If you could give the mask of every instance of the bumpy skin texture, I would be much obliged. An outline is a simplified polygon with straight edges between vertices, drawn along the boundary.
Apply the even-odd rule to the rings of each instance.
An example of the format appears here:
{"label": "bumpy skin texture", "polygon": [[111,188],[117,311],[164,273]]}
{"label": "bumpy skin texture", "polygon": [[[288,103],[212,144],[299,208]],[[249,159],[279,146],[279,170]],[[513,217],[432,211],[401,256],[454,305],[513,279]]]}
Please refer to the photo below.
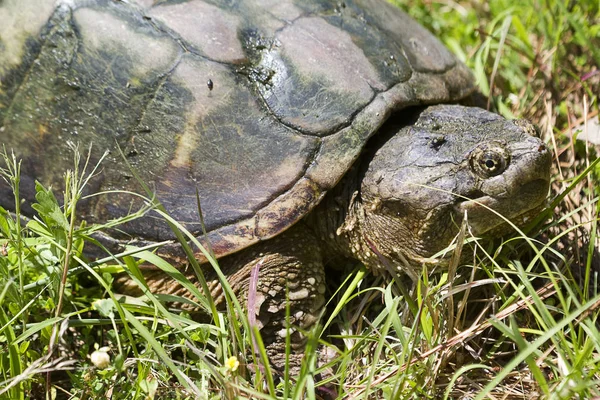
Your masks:
{"label": "bumpy skin texture", "polygon": [[[393,6],[377,0],[349,0],[342,2],[295,0],[249,0],[218,5],[211,0],[170,1],[132,0],[5,0],[0,2],[0,141],[22,159],[22,210],[32,216],[35,179],[60,191],[63,171],[71,166],[72,155],[66,142],[93,143],[91,163],[107,149],[111,152],[101,174],[88,185],[88,192],[116,189],[139,190],[118,151],[117,145],[174,218],[200,236],[195,190],[200,194],[208,240],[241,300],[256,298],[249,312],[261,327],[272,361],[281,368],[284,363],[285,304],[290,301],[291,324],[302,330],[313,326],[324,304],[323,261],[338,256],[355,257],[376,271],[391,267],[408,271],[451,241],[466,210],[477,234],[499,221],[488,212],[456,195],[475,197],[512,219],[543,202],[548,188],[549,152],[526,123],[512,123],[485,111],[458,106],[443,106],[397,114],[410,106],[456,102],[474,92],[472,75],[433,36]],[[140,244],[174,237],[165,224],[151,214],[102,238],[109,247],[131,242]],[[84,219],[94,223],[124,215],[140,200],[125,194],[89,197],[77,207]],[[190,296],[158,272],[149,271],[146,278],[153,291]],[[13,201],[9,188],[0,185],[0,205],[10,209]],[[371,147],[379,148],[358,159],[366,143],[381,128]],[[212,295],[219,301],[223,294],[208,270]],[[177,264],[178,248],[174,245],[160,249]],[[294,348],[302,349],[303,338],[298,329],[291,335]],[[255,294],[250,291],[251,271],[260,271]],[[124,290],[132,294],[131,282],[121,281]],[[292,358],[293,367],[299,367],[300,352]]]}

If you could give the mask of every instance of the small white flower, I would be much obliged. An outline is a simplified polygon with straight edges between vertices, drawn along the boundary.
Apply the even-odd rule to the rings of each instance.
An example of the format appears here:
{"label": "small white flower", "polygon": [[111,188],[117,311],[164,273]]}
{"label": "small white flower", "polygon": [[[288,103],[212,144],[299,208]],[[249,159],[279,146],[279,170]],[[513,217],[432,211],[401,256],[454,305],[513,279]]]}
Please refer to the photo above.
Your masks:
{"label": "small white flower", "polygon": [[99,369],[103,369],[107,368],[110,364],[110,357],[105,348],[100,348],[102,349],[97,350],[92,353],[90,357],[91,361],[95,367]]}

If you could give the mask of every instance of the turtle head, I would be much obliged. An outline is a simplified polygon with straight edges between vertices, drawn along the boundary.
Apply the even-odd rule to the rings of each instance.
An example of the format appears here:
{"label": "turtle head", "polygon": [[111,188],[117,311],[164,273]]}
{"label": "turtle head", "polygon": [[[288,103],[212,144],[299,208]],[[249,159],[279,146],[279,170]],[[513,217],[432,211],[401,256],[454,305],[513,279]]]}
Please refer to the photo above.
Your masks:
{"label": "turtle head", "polygon": [[414,123],[383,133],[387,138],[374,154],[368,164],[361,181],[362,219],[362,233],[368,241],[370,247],[385,256],[394,259],[399,257],[413,265],[448,246],[455,237],[465,217],[472,233],[478,236],[494,236],[503,231],[507,219],[519,225],[525,222],[527,214],[543,205],[548,195],[551,159],[550,151],[539,138],[533,125],[523,120],[508,120],[482,109],[453,105],[439,105],[424,109]]}

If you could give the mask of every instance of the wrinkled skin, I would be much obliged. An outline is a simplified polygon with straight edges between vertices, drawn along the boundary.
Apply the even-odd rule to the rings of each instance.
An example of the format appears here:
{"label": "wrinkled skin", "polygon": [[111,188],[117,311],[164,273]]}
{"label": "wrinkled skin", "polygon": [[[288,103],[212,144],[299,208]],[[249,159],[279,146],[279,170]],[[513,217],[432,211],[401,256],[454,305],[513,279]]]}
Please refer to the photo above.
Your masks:
{"label": "wrinkled skin", "polygon": [[[175,219],[202,240],[202,230],[197,213],[196,192],[202,201],[206,236],[238,296],[259,325],[271,359],[279,368],[284,364],[285,305],[290,302],[293,346],[292,368],[299,367],[303,339],[297,328],[312,328],[324,305],[324,261],[340,256],[359,259],[375,272],[389,267],[410,273],[454,238],[465,212],[475,234],[485,234],[502,221],[469,197],[518,222],[522,214],[543,203],[548,187],[550,154],[528,123],[508,121],[485,111],[458,106],[431,107],[421,111],[410,107],[460,102],[476,90],[471,73],[436,38],[392,5],[374,0],[321,1],[317,0],[250,0],[234,2],[130,0],[0,0],[0,143],[23,159],[21,184],[24,213],[32,218],[36,179],[60,193],[64,169],[71,168],[72,154],[67,142],[78,142],[85,148],[92,142],[92,164],[108,149],[109,153],[101,173],[89,182],[88,191],[138,190],[119,148]],[[99,238],[105,246],[117,252],[124,244],[145,244],[174,237],[162,219],[150,214]],[[125,193],[89,197],[77,205],[83,221],[102,222],[126,214],[139,200]],[[191,295],[160,273],[148,269],[146,279],[154,292]],[[160,254],[185,270],[180,248],[175,244],[159,249]],[[0,205],[10,209],[14,198],[7,186],[0,186]],[[208,268],[212,296],[223,306],[220,288]],[[129,280],[117,280],[125,294],[137,290]],[[255,294],[249,279],[253,269],[259,271]]]}

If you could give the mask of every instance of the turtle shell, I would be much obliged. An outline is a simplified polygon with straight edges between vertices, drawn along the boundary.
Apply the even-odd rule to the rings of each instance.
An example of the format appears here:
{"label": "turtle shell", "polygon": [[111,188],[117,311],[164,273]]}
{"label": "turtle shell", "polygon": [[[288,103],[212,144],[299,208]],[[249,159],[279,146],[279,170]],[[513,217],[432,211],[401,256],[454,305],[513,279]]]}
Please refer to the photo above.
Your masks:
{"label": "turtle shell", "polygon": [[[140,190],[127,164],[132,165],[170,214],[199,237],[202,231],[196,200],[199,192],[206,231],[216,256],[229,254],[280,233],[306,215],[341,178],[360,154],[362,147],[392,113],[408,106],[457,101],[474,91],[473,76],[435,37],[397,8],[383,1],[253,0],[221,2],[214,0],[127,0],[5,0],[0,3],[0,142],[22,159],[21,193],[24,213],[33,214],[35,179],[60,193],[64,171],[74,165],[70,141],[85,149],[92,143],[91,165],[108,149],[101,173],[88,184],[86,191]],[[131,210],[136,197],[117,192],[88,198],[77,207],[83,219],[98,222],[125,215]],[[166,224],[157,217],[149,214],[122,227],[115,240],[157,241],[175,237]],[[0,206],[11,209],[14,199],[5,183],[0,186]]]}

